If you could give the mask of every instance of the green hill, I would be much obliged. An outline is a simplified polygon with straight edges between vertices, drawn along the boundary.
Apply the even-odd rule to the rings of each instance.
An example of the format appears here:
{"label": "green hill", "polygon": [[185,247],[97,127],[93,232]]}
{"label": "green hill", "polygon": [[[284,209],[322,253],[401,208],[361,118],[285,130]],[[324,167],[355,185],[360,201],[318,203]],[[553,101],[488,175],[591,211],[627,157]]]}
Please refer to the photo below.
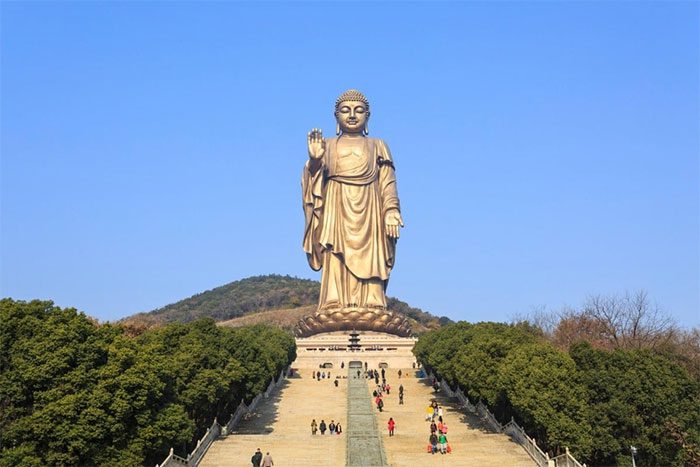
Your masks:
{"label": "green hill", "polygon": [[[160,325],[175,322],[186,323],[202,317],[209,317],[219,321],[227,321],[265,311],[278,310],[280,314],[285,314],[285,310],[313,307],[317,304],[320,287],[320,282],[283,275],[265,275],[251,277],[237,281],[206,291],[146,313],[139,313],[121,321],[127,324],[145,326]],[[452,321],[448,318],[435,316],[418,308],[412,307],[406,303],[395,298],[389,298],[389,309],[403,313],[416,322],[415,331],[420,332],[427,329],[434,329]]]}

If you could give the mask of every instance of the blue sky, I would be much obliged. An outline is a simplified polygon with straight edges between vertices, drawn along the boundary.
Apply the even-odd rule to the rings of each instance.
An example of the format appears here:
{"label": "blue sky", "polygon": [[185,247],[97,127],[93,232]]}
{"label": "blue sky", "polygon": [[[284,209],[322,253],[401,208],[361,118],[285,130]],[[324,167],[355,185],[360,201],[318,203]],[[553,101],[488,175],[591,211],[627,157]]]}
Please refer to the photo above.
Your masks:
{"label": "blue sky", "polygon": [[277,273],[316,278],[301,249],[302,217],[299,182],[306,156],[305,133],[314,126],[334,133],[333,104],[338,94],[350,87],[361,89],[371,101],[370,133],[386,140],[394,156],[405,224],[388,293],[416,306],[454,319],[503,321],[537,307],[579,306],[591,294],[619,294],[645,288],[656,303],[686,326],[700,324],[700,217],[698,5],[694,2],[268,3],[76,2],[2,3],[2,137],[1,296],[50,299],[62,306],[74,306],[105,321],[158,307],[234,280],[258,274]]}

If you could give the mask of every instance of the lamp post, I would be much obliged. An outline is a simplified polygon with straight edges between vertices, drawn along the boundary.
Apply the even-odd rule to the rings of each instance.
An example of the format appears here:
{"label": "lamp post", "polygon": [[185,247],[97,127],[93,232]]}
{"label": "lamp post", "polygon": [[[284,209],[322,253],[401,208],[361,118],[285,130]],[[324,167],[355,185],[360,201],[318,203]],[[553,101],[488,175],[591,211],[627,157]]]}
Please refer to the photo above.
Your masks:
{"label": "lamp post", "polygon": [[637,452],[637,448],[634,446],[630,446],[630,450],[632,455],[632,467],[636,467],[635,458],[635,456]]}

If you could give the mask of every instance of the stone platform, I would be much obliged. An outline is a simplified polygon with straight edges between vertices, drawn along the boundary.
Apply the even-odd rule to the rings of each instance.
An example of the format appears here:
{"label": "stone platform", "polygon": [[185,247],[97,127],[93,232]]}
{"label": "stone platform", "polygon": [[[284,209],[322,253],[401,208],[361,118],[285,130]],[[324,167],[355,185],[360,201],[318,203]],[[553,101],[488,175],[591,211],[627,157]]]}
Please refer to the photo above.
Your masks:
{"label": "stone platform", "polygon": [[368,331],[358,331],[358,348],[350,348],[351,331],[334,331],[336,332],[322,333],[309,337],[296,339],[297,349],[297,358],[291,367],[303,369],[317,369],[323,367],[339,370],[343,363],[346,370],[353,361],[353,368],[357,365],[364,367],[366,362],[369,368],[412,368],[416,363],[412,350],[417,339],[412,337],[401,337],[385,333]]}

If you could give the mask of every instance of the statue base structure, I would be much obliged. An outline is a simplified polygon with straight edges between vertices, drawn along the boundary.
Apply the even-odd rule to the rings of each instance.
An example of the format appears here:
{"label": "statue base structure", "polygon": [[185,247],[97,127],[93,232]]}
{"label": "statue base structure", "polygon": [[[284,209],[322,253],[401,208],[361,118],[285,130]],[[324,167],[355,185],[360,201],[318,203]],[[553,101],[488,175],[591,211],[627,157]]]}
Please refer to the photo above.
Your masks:
{"label": "statue base structure", "polygon": [[[343,374],[350,368],[365,369],[365,365],[369,369],[384,368],[413,368],[418,366],[412,350],[418,338],[399,336],[383,332],[369,331],[348,330],[319,333],[308,337],[296,337],[297,357],[292,367],[296,369],[332,369],[338,371],[343,367]],[[332,376],[340,376],[340,372]]]}
{"label": "statue base structure", "polygon": [[296,337],[309,337],[319,333],[346,330],[369,331],[381,332],[396,335],[402,337],[411,337],[411,329],[409,320],[401,313],[391,311],[384,308],[345,307],[341,308],[320,310],[313,315],[307,316],[300,320],[295,331]]}

